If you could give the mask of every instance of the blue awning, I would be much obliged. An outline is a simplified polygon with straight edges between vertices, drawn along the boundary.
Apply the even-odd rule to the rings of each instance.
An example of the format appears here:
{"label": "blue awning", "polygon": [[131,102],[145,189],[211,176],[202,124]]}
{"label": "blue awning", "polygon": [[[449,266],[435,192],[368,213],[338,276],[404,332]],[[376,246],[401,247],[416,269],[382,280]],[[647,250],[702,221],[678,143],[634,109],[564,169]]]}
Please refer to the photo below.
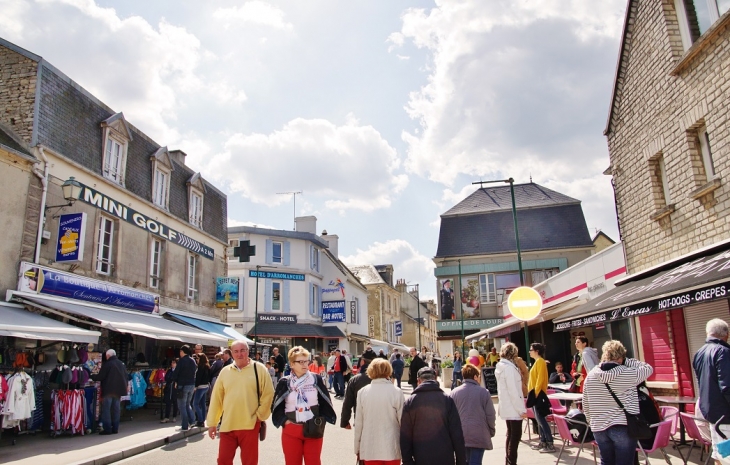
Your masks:
{"label": "blue awning", "polygon": [[232,341],[239,340],[244,340],[250,343],[254,342],[248,338],[227,325],[191,317],[174,312],[167,311],[164,315],[168,315],[181,322],[210,333],[222,336]]}

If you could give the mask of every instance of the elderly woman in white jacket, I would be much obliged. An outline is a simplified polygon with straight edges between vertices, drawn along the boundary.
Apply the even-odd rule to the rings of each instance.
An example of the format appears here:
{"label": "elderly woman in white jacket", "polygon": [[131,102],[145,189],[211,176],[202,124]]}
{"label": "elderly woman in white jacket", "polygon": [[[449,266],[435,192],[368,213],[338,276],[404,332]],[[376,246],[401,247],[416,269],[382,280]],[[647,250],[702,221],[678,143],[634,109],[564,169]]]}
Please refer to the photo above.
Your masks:
{"label": "elderly woman in white jacket", "polygon": [[401,463],[400,440],[400,424],[404,401],[404,397],[402,391],[387,380],[392,374],[392,368],[387,359],[376,358],[368,367],[367,374],[371,381],[369,385],[361,389],[357,395],[357,410],[355,418],[354,437],[354,449],[359,459],[367,465],[371,461],[377,461],[381,463],[397,465]]}
{"label": "elderly woman in white jacket", "polygon": [[527,417],[525,403],[522,391],[522,376],[514,361],[518,354],[517,346],[512,343],[506,343],[500,350],[500,360],[496,367],[495,374],[498,385],[498,413],[501,418],[506,421],[507,427],[506,450],[506,465],[517,465],[517,450],[522,436],[522,420]]}

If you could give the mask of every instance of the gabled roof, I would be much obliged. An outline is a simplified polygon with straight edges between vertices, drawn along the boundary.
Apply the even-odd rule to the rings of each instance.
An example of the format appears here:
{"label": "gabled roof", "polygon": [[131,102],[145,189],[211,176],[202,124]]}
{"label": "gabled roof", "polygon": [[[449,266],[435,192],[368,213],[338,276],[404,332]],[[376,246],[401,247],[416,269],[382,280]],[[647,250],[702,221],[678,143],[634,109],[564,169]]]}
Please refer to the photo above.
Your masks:
{"label": "gabled roof", "polygon": [[599,230],[592,238],[592,242],[596,243],[595,242],[598,238],[602,236],[605,238],[613,244],[614,244],[617,242],[615,241],[602,231]]}
{"label": "gabled roof", "polygon": [[611,123],[614,111],[616,108],[616,100],[619,92],[618,85],[621,76],[624,57],[628,54],[627,45],[630,45],[631,38],[628,33],[632,11],[635,5],[635,0],[627,0],[624,24],[621,39],[621,43],[618,56],[611,98],[609,106],[609,112],[605,129],[603,134],[607,136],[610,131]]}
{"label": "gabled roof", "polygon": [[[503,211],[511,211],[512,207],[511,193],[509,185],[479,188],[465,199],[440,216],[443,217]],[[534,183],[514,184],[515,203],[518,210],[522,209],[571,204],[580,204],[580,201]]]}
{"label": "gabled roof", "polygon": [[352,272],[359,278],[363,285],[383,284],[387,284],[382,278],[376,269],[373,265],[369,264],[370,265],[363,265],[353,266],[349,267]]}
{"label": "gabled roof", "polygon": [[6,129],[0,124],[0,148],[4,149],[30,161],[37,162],[38,160],[26,146],[22,139],[14,134],[10,129]]}
{"label": "gabled roof", "polygon": [[191,176],[187,181],[187,185],[191,185],[199,190],[204,193],[206,193],[207,189],[200,172],[197,172]]}
{"label": "gabled roof", "polygon": [[332,254],[328,248],[324,248],[323,251],[326,257],[328,257],[333,264],[345,275],[350,278],[361,290],[368,291],[365,287],[354,272],[347,267],[344,263]]}
{"label": "gabled roof", "polygon": [[174,165],[172,162],[167,146],[163,146],[165,147],[161,147],[154,152],[150,158],[150,160],[155,160],[162,164],[168,168],[172,171],[174,171]]}
{"label": "gabled roof", "polygon": [[101,122],[102,127],[109,126],[113,127],[120,132],[124,134],[129,141],[133,141],[133,136],[129,126],[122,112],[118,112]]}
{"label": "gabled roof", "polygon": [[[472,255],[486,255],[516,252],[516,246],[512,211],[499,211],[491,213],[453,216],[442,216],[436,257],[454,257]],[[571,248],[594,247],[580,204],[571,204],[519,210],[517,216],[521,251],[549,250]]]}

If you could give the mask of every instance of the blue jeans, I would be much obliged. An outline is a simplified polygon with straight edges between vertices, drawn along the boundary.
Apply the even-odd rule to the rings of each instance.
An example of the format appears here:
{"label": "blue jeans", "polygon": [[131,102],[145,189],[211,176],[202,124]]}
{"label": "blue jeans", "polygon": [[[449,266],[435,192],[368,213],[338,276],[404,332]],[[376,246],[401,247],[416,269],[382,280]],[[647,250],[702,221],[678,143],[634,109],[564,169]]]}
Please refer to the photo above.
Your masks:
{"label": "blue jeans", "polygon": [[329,384],[328,386],[331,390],[333,387],[333,382],[334,374],[329,374],[328,376],[328,380]]}
{"label": "blue jeans", "polygon": [[206,395],[210,387],[198,387],[194,393],[193,405],[197,422],[204,422],[207,414],[206,401]]}
{"label": "blue jeans", "polygon": [[539,413],[535,407],[533,407],[533,411],[539,427],[540,437],[541,442],[544,442],[549,444],[553,444],[553,439],[552,432],[548,423],[545,417],[539,414]]}
{"label": "blue jeans", "polygon": [[457,387],[456,382],[456,380],[463,380],[462,372],[459,371],[459,372],[454,371],[452,375],[452,388],[450,389],[453,389]]}
{"label": "blue jeans", "polygon": [[336,396],[344,396],[345,384],[344,380],[344,376],[342,372],[334,372],[334,388]]}
{"label": "blue jeans", "polygon": [[101,420],[102,422],[104,432],[118,433],[120,420],[120,413],[121,409],[120,404],[120,397],[109,396],[107,397],[103,397],[102,402]]}
{"label": "blue jeans", "polygon": [[483,456],[486,449],[472,448],[467,447],[466,450],[467,465],[482,465]]}
{"label": "blue jeans", "polygon": [[629,436],[627,426],[623,425],[614,425],[603,431],[593,431],[594,437],[598,445],[601,457],[601,465],[617,465],[630,464],[634,463],[634,458],[637,446],[637,441]]}
{"label": "blue jeans", "polygon": [[401,386],[402,378],[403,374],[402,372],[398,373],[394,372],[393,375],[394,379],[395,378],[397,385],[397,386],[400,390]]}
{"label": "blue jeans", "polygon": [[178,386],[177,391],[180,397],[178,397],[178,405],[182,420],[182,429],[187,430],[192,422],[193,423],[195,418],[191,403],[193,397],[194,387],[193,385],[187,385],[183,386]]}

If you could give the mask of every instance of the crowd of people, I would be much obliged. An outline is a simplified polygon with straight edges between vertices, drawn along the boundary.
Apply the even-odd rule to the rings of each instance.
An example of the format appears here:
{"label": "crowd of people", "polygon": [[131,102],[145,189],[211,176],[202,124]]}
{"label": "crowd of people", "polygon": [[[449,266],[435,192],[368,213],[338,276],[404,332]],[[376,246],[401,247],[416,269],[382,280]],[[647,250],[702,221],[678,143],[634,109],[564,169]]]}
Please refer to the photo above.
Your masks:
{"label": "crowd of people", "polygon": [[[555,372],[548,375],[544,344],[530,344],[531,369],[520,356],[516,345],[508,342],[490,353],[483,364],[493,364],[498,387],[498,405],[496,410],[490,392],[483,387],[479,363],[465,362],[455,353],[454,368],[460,382],[447,393],[438,382],[438,372],[429,362],[428,354],[411,347],[409,354],[376,352],[369,346],[360,356],[354,371],[351,357],[340,349],[317,357],[301,346],[290,348],[286,358],[275,347],[269,362],[250,358],[246,341],[236,341],[210,364],[201,347],[183,346],[166,375],[165,401],[162,422],[174,421],[179,411],[183,431],[194,425],[207,427],[210,438],[219,438],[218,464],[231,464],[238,448],[245,452],[240,455],[243,465],[258,463],[258,443],[265,435],[265,421],[271,416],[274,427],[282,428],[281,443],[286,465],[320,465],[325,424],[337,424],[337,415],[330,395],[343,400],[339,425],[354,432],[354,452],[359,464],[481,465],[487,451],[492,450],[498,416],[506,425],[505,464],[516,465],[522,434],[523,419],[535,418],[541,440],[533,447],[543,453],[554,453],[553,434],[539,400],[547,395],[548,384],[570,384],[573,391],[583,393],[579,405],[597,444],[603,465],[635,463],[637,456],[637,438],[632,437],[626,416],[641,414],[638,389],[654,372],[649,364],[627,356],[627,350],[619,340],[604,342],[600,357],[584,336],[575,338],[576,353],[568,373],[560,362],[555,362]],[[730,433],[730,349],[727,322],[715,318],[706,324],[707,343],[694,355],[692,364],[698,381],[699,395],[695,415],[709,422],[715,463],[730,464],[718,451],[717,445]],[[113,350],[107,350],[105,363],[94,379],[102,383],[102,434],[116,434],[119,428],[119,401],[126,372]],[[405,397],[400,384],[407,360],[412,394]],[[210,389],[210,406],[205,401]]]}

